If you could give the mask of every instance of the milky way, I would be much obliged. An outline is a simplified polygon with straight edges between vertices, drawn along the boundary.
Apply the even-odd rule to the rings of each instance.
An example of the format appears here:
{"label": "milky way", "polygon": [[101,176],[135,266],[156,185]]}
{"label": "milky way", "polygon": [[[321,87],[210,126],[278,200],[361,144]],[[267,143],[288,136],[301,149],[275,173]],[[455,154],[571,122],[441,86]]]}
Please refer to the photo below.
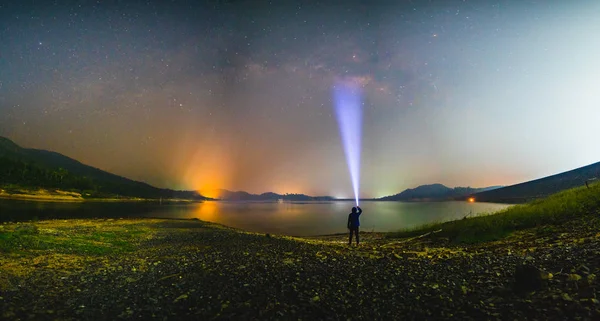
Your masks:
{"label": "milky way", "polygon": [[352,189],[337,128],[331,93],[335,78],[350,78],[362,86],[364,115],[361,190],[363,197],[389,195],[420,184],[441,183],[451,186],[478,186],[511,184],[599,161],[600,113],[600,92],[597,88],[600,71],[600,4],[596,1],[420,1],[370,5],[365,1],[342,5],[323,3],[307,6],[295,1],[280,5],[235,2],[153,1],[106,4],[88,1],[54,5],[29,1],[25,4],[0,4],[0,134],[25,147],[53,150],[99,168],[161,187],[203,190],[221,188],[259,193],[268,191],[351,197]]}

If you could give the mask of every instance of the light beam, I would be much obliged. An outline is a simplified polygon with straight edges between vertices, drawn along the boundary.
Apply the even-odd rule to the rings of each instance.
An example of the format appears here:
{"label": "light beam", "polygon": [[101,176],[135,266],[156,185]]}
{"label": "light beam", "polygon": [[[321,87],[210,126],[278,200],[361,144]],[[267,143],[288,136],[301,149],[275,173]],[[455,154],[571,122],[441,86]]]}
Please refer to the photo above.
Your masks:
{"label": "light beam", "polygon": [[361,90],[358,83],[350,79],[337,80],[333,88],[334,104],[335,110],[348,168],[350,173],[356,203],[357,207],[359,203],[360,167],[361,140],[362,136],[362,119],[361,96]]}

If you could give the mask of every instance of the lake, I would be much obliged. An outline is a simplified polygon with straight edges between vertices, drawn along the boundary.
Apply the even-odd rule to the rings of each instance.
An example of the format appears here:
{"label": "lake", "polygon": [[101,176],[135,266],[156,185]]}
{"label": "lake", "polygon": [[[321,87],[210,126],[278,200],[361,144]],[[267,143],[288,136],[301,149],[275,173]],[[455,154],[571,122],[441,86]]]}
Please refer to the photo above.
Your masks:
{"label": "lake", "polygon": [[[347,201],[325,202],[297,202],[287,203],[265,202],[232,202],[210,201],[198,203],[166,204],[160,205],[156,203],[121,203],[99,202],[69,203],[5,200],[0,200],[0,221],[20,221],[44,219],[144,217],[198,219],[218,223],[248,231],[299,236],[321,235],[346,232],[346,221],[354,202]],[[414,227],[428,223],[460,219],[468,215],[472,216],[495,212],[507,208],[508,204],[457,202],[385,202],[365,201],[360,204],[364,212],[361,216],[361,231],[387,232]]]}

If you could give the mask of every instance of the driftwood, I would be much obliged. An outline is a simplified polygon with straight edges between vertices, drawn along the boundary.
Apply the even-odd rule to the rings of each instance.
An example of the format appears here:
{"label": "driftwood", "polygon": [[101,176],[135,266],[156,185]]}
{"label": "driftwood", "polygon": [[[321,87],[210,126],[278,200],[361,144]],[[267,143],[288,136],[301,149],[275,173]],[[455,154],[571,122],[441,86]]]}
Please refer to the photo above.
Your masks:
{"label": "driftwood", "polygon": [[599,179],[595,177],[593,178],[587,179],[585,182],[586,187],[589,188],[589,184],[587,183],[591,183],[594,182],[598,180]]}
{"label": "driftwood", "polygon": [[442,229],[438,229],[440,230],[433,231],[417,236],[411,238],[405,239],[399,241],[387,243],[381,247],[386,247],[391,246],[396,244],[400,244],[404,243],[417,239],[423,238],[442,231]]}

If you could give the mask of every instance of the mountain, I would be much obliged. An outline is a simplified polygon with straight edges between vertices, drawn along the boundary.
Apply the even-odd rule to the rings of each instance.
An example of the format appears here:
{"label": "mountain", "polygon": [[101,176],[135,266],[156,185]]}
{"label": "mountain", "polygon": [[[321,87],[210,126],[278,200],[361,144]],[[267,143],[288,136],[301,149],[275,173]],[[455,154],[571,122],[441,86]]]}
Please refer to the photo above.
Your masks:
{"label": "mountain", "polygon": [[280,200],[289,201],[327,201],[334,200],[334,198],[329,196],[319,196],[315,197],[302,194],[279,194],[271,192],[268,192],[260,194],[251,194],[247,192],[243,191],[232,191],[221,189],[209,194],[219,195],[218,199],[230,201],[276,201]]}
{"label": "mountain", "polygon": [[449,200],[475,193],[499,188],[502,186],[495,186],[483,188],[460,187],[450,188],[441,184],[431,184],[429,185],[422,185],[412,189],[407,189],[400,193],[393,195],[380,198],[377,200],[388,201],[430,201]]}
{"label": "mountain", "polygon": [[15,186],[23,188],[51,188],[82,192],[82,194],[87,194],[91,197],[110,197],[119,196],[149,198],[180,198],[200,200],[206,198],[194,191],[179,191],[158,188],[145,183],[132,180],[83,164],[71,158],[55,152],[35,149],[22,148],[7,138],[0,136],[0,186]]}
{"label": "mountain", "polygon": [[467,197],[473,197],[476,201],[491,202],[514,203],[523,203],[531,200],[545,197],[563,190],[585,185],[586,181],[595,178],[600,179],[600,162],[592,164],[565,172],[526,182],[504,187],[497,190],[473,193]]}

